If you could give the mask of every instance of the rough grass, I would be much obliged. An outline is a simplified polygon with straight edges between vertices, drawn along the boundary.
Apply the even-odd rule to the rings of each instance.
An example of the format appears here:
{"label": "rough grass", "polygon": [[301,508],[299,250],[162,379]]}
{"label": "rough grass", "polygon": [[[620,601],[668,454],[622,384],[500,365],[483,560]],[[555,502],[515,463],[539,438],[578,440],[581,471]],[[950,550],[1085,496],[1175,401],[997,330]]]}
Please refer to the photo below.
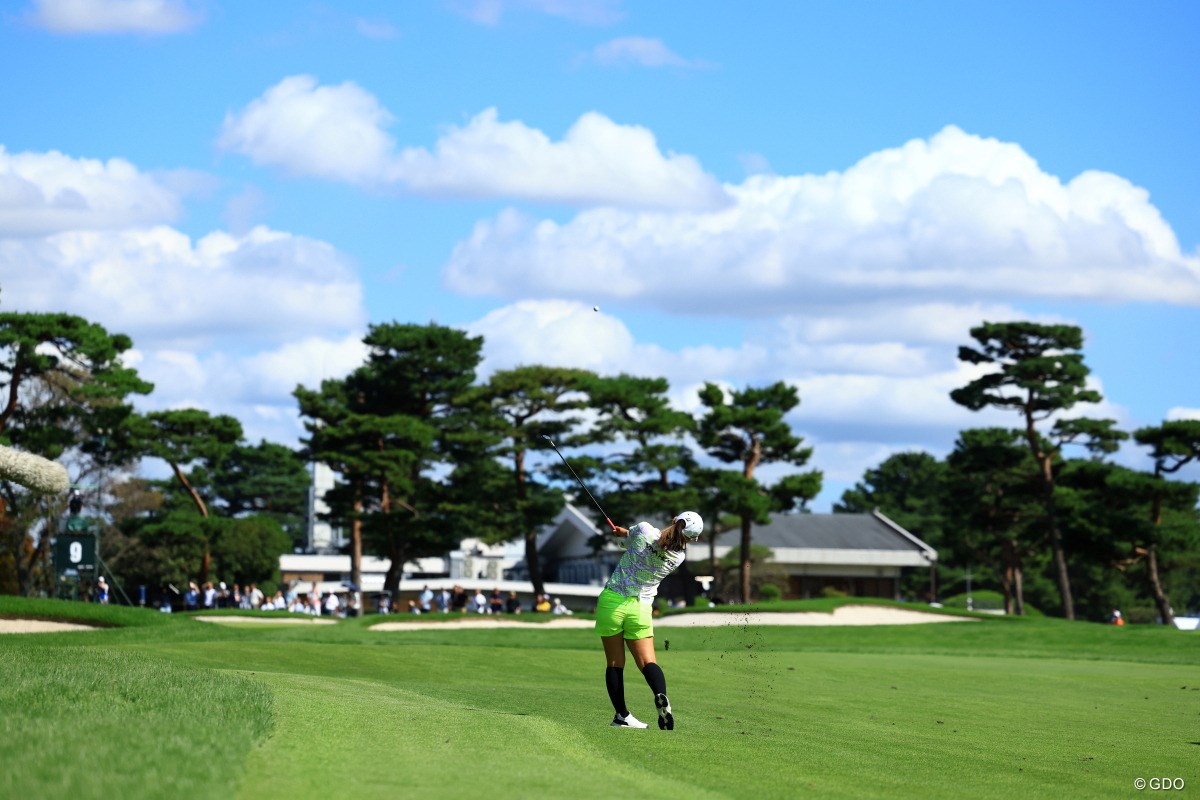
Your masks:
{"label": "rough grass", "polygon": [[[672,734],[656,730],[649,690],[630,664],[626,671],[626,694],[633,712],[653,725],[646,732],[611,728],[600,650],[591,631],[528,629],[373,632],[373,616],[328,626],[222,627],[164,614],[168,621],[151,626],[74,634],[0,637],[0,726],[5,742],[26,741],[0,785],[3,796],[146,796],[170,775],[177,781],[162,797],[265,796],[392,797],[433,793],[496,798],[545,796],[604,797],[633,793],[664,797],[1106,797],[1131,793],[1135,777],[1172,776],[1199,786],[1200,636],[1156,626],[1113,627],[1044,619],[858,628],[745,627],[660,629],[657,645],[679,724]],[[96,736],[123,743],[117,748],[94,755]]]}

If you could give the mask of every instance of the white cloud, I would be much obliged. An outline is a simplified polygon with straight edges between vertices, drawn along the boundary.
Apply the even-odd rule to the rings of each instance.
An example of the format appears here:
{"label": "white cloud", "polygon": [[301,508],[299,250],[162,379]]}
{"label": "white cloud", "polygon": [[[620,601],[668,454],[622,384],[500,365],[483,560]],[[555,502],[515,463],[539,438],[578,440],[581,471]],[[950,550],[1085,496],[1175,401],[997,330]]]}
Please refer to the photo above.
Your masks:
{"label": "white cloud", "polygon": [[194,26],[202,20],[202,14],[193,10],[185,0],[34,0],[35,9],[31,16],[34,23],[55,33],[78,34],[135,33],[156,35],[181,32]]}
{"label": "white cloud", "polygon": [[527,12],[538,13],[588,25],[605,25],[619,20],[622,15],[620,10],[621,0],[450,0],[449,8],[480,25],[497,26],[505,14],[515,12]]}
{"label": "white cloud", "polygon": [[633,65],[648,67],[675,67],[694,68],[704,66],[702,62],[684,58],[669,48],[661,39],[637,36],[627,36],[613,39],[596,46],[591,53],[592,60],[601,65],[608,66]]}
{"label": "white cloud", "polygon": [[1200,421],[1200,408],[1173,407],[1168,410],[1166,417],[1167,421],[1176,421],[1195,420]]}
{"label": "white cloud", "polygon": [[564,224],[531,218],[510,209],[478,224],[469,238],[457,244],[444,272],[448,287],[461,292],[509,297],[583,297],[603,301],[617,299],[676,310],[763,315],[848,302],[929,303],[1024,297],[1157,301],[1200,305],[1200,259],[1182,253],[1175,235],[1142,189],[1111,173],[1087,172],[1066,183],[1044,172],[1019,146],[981,138],[949,126],[936,136],[870,155],[843,173],[786,177],[759,175],[727,189],[732,205],[712,211],[644,212],[607,208],[585,210]]}
{"label": "white cloud", "polygon": [[167,227],[109,232],[78,231],[57,234],[38,240],[0,240],[0,282],[6,307],[24,310],[67,310],[132,335],[138,345],[246,337],[281,342],[316,331],[342,331],[365,326],[361,286],[352,263],[328,244],[260,227],[238,237],[217,231],[193,243],[186,235]]}
{"label": "white cloud", "polygon": [[278,165],[296,175],[312,176],[364,185],[377,185],[381,179],[381,171],[390,161],[395,144],[384,129],[393,119],[375,97],[350,81],[336,86],[318,86],[315,78],[306,74],[285,78],[239,112],[226,115],[217,146],[248,156],[257,164]]}
{"label": "white cloud", "polygon": [[[960,429],[985,426],[1018,427],[1016,415],[993,409],[973,413],[949,400],[949,392],[972,381],[984,368],[958,363],[954,344],[967,340],[967,329],[981,321],[976,315],[998,310],[991,307],[926,307],[924,313],[952,318],[964,326],[953,336],[932,319],[922,323],[922,312],[913,312],[891,332],[880,327],[842,339],[833,335],[857,318],[861,309],[848,310],[845,318],[773,320],[750,326],[738,346],[691,345],[672,349],[638,340],[620,307],[593,312],[590,306],[572,300],[521,301],[494,311],[467,326],[473,335],[484,335],[484,360],[480,373],[484,379],[493,371],[531,363],[588,368],[605,375],[624,373],[668,379],[670,400],[675,407],[693,414],[703,413],[697,393],[706,381],[735,389],[783,380],[797,387],[802,402],[787,417],[795,430],[815,452],[809,466],[826,472],[826,502],[888,456],[904,451],[923,450],[940,457],[950,450]],[[1089,410],[1089,416],[1123,416],[1120,409],[1106,406]],[[764,480],[779,476],[777,472],[764,472]]]}
{"label": "white cloud", "polygon": [[[102,229],[168,221],[178,216],[180,209],[179,192],[122,159],[102,160],[70,157],[57,151],[10,153],[0,144],[0,237],[33,236],[75,229]],[[195,185],[196,178],[174,172],[166,182],[178,186],[187,178],[188,185]]]}
{"label": "white cloud", "polygon": [[395,179],[410,190],[422,193],[485,197],[493,196],[582,205],[607,205],[673,208],[715,208],[728,202],[719,184],[691,156],[661,153],[653,133],[639,126],[621,125],[596,112],[583,114],[558,142],[520,122],[501,122],[495,108],[483,111],[462,128],[449,128],[438,140],[432,153],[424,148],[407,148],[398,156],[392,170]]}
{"label": "white cloud", "polygon": [[461,127],[448,126],[431,149],[416,146],[399,149],[386,129],[393,117],[372,95],[350,81],[337,86],[320,86],[312,76],[287,77],[237,113],[228,113],[218,143],[221,148],[249,156],[256,163],[280,166],[292,174],[325,178],[373,188],[393,187],[431,196],[502,197],[567,204],[689,209],[712,209],[729,203],[723,188],[690,156],[661,152],[653,133],[643,127],[619,124],[594,111],[581,116],[558,142],[519,121],[501,121],[496,108],[486,109]]}
{"label": "white cloud", "polygon": [[297,384],[316,389],[324,379],[343,376],[363,363],[366,353],[360,331],[336,339],[311,336],[270,349],[244,354],[219,349],[203,351],[162,349],[138,354],[137,367],[140,375],[155,384],[154,394],[138,402],[146,409],[195,407],[234,416],[242,422],[247,441],[263,439],[293,445],[305,434],[292,393]]}
{"label": "white cloud", "polygon": [[980,416],[951,403],[948,392],[970,381],[982,368],[957,363],[954,348],[944,345],[928,349],[898,340],[860,343],[808,341],[799,336],[792,320],[767,323],[751,330],[738,347],[687,346],[674,350],[637,341],[622,318],[572,301],[523,301],[496,310],[467,327],[475,335],[485,336],[483,374],[524,364],[583,367],[604,374],[626,373],[668,378],[673,399],[682,409],[697,410],[695,393],[706,380],[738,387],[784,380],[798,386],[803,404],[791,414],[798,427],[813,426],[844,427],[865,419],[870,427],[951,431],[980,424]]}
{"label": "white cloud", "polygon": [[531,364],[571,366],[606,372],[626,363],[634,346],[633,337],[624,324],[612,316],[596,312],[581,303],[563,301],[521,302],[492,311],[481,319],[468,325],[467,329],[473,336],[484,335],[484,360],[479,371],[481,378],[495,371]]}
{"label": "white cloud", "polygon": [[[179,197],[165,183],[189,192],[206,183],[206,176],[176,170],[154,179],[127,162],[74,159],[55,152],[10,155],[0,148],[0,283],[5,311],[72,313],[131,336],[135,345],[123,359],[156,387],[152,395],[137,400],[143,408],[198,407],[239,417],[249,437],[294,443],[302,430],[291,394],[297,383],[316,387],[325,378],[341,376],[362,362],[366,350],[361,341],[367,320],[356,264],[328,243],[260,226],[230,233],[218,230],[195,240],[170,226],[143,224],[179,214]],[[259,194],[251,187],[244,200],[230,215],[248,219]]]}

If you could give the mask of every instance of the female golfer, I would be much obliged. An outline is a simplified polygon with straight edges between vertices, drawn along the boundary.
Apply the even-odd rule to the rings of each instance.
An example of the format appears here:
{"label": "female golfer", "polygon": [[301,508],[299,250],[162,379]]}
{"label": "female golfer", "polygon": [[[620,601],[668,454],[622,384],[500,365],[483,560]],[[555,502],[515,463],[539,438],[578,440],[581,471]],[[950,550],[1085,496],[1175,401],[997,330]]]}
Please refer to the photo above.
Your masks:
{"label": "female golfer", "polygon": [[605,679],[608,692],[616,713],[611,724],[618,727],[647,728],[630,713],[625,702],[623,680],[626,645],[653,692],[660,730],[673,730],[674,722],[671,707],[667,697],[665,677],[655,658],[652,619],[652,606],[659,584],[685,561],[685,549],[688,542],[697,539],[703,531],[703,521],[696,512],[686,511],[675,517],[669,527],[660,530],[645,522],[640,522],[631,529],[615,526],[615,535],[628,538],[627,549],[597,600],[596,631],[601,636],[607,664]]}

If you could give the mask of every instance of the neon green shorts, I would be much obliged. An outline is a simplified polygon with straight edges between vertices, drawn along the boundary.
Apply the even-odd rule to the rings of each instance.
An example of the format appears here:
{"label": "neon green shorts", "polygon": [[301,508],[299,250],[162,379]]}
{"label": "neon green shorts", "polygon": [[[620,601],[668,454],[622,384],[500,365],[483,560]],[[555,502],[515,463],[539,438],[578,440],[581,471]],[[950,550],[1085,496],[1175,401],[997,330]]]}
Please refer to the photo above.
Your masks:
{"label": "neon green shorts", "polygon": [[652,610],[652,603],[642,601],[640,597],[627,598],[607,588],[600,593],[597,603],[595,631],[602,637],[612,636],[622,632],[627,641],[653,637]]}

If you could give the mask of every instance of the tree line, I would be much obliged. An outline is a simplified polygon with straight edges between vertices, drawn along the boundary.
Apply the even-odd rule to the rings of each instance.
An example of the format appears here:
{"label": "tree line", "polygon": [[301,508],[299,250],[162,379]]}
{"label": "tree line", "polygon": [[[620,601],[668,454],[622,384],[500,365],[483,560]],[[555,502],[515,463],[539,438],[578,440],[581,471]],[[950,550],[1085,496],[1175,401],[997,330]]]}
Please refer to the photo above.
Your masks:
{"label": "tree line", "polygon": [[[1142,620],[1173,621],[1172,595],[1184,609],[1200,601],[1200,518],[1197,514],[1199,484],[1166,478],[1200,458],[1200,421],[1168,421],[1132,432],[1147,461],[1142,471],[1111,463],[1111,456],[1131,434],[1116,429],[1114,421],[1083,416],[1079,407],[1100,402],[1101,394],[1088,386],[1079,327],[1015,322],[985,324],[970,330],[976,344],[959,348],[959,360],[988,368],[983,375],[950,393],[953,401],[971,410],[995,408],[1012,412],[1016,428],[989,427],[962,431],[944,460],[922,452],[901,453],[887,459],[844,494],[834,511],[859,512],[877,508],[939,549],[943,560],[934,579],[961,587],[966,568],[1002,592],[1007,613],[1025,614],[1028,599],[1073,620],[1081,603],[1088,619],[1104,619],[1111,609],[1123,606],[1142,609]],[[920,576],[909,576],[908,591],[921,594]]]}
{"label": "tree line", "polygon": [[[739,530],[738,596],[751,600],[752,530],[776,512],[803,512],[822,487],[822,474],[806,467],[812,452],[785,420],[801,399],[786,382],[731,389],[706,382],[695,416],[671,407],[666,379],[534,365],[498,371],[480,380],[483,339],[443,325],[373,324],[364,339],[368,356],[350,374],[293,390],[306,433],[299,448],[245,441],[239,420],[195,409],[138,413],[133,402],[154,389],[121,360],[132,340],[72,315],[7,313],[0,320],[0,442],[66,462],[87,496],[107,564],[119,579],[134,585],[209,579],[267,583],[276,573],[279,554],[304,543],[309,461],[327,463],[337,475],[326,519],[349,532],[353,582],[359,586],[364,552],[391,560],[384,588],[396,590],[406,561],[445,554],[469,535],[492,544],[522,539],[533,590],[544,591],[536,535],[560,511],[574,478],[550,452],[546,437],[568,451],[574,469],[613,519],[657,518],[673,509],[696,508],[710,521],[706,535],[711,562],[717,533]],[[1019,614],[1030,591],[1044,604],[1042,584],[1049,574],[1062,614],[1075,617],[1072,577],[1084,584],[1089,614],[1094,616],[1093,588],[1111,573],[1146,575],[1145,585],[1168,616],[1171,607],[1161,574],[1183,565],[1180,542],[1195,534],[1196,486],[1167,478],[1200,450],[1195,423],[1169,423],[1134,434],[1151,449],[1153,468],[1143,474],[1106,461],[1124,436],[1111,422],[1063,414],[1100,396],[1087,388],[1078,328],[1004,322],[971,330],[978,346],[961,348],[960,358],[991,370],[951,396],[967,408],[1003,407],[1018,413],[1023,429],[965,431],[944,462],[923,454],[903,454],[887,460],[844,496],[836,511],[880,509],[950,555],[940,568],[952,577],[954,564],[969,562],[993,576]],[[0,481],[0,592],[53,591],[48,542],[64,512],[65,498],[42,498]],[[142,459],[155,459],[171,477],[157,481],[133,476]],[[787,465],[786,475],[768,485],[759,470],[769,464]],[[1067,446],[1080,444],[1089,458],[1068,459]]]}

